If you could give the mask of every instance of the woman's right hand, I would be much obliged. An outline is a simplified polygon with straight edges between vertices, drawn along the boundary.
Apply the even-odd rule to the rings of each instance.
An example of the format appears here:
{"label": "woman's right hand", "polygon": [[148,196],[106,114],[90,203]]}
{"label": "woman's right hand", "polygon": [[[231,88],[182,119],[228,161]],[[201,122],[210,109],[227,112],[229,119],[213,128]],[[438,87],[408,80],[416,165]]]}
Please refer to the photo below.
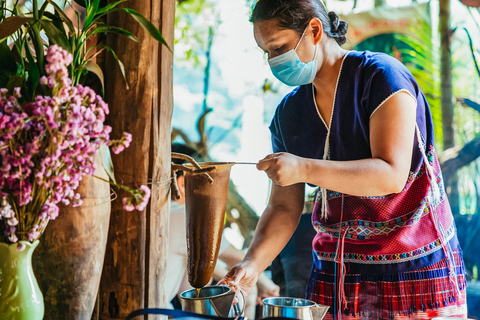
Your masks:
{"label": "woman's right hand", "polygon": [[244,295],[248,295],[252,289],[256,285],[259,275],[259,273],[252,262],[248,261],[243,261],[236,265],[226,274],[224,278],[220,280],[218,284],[222,284],[227,285],[234,291],[241,290]]}

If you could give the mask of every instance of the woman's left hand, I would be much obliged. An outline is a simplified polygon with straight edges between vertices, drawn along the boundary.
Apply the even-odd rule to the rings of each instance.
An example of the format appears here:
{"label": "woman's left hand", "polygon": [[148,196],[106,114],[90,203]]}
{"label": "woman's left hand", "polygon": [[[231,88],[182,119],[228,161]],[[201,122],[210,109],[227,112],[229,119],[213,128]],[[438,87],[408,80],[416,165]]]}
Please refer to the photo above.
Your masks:
{"label": "woman's left hand", "polygon": [[287,186],[302,182],[305,182],[302,174],[303,172],[304,158],[299,157],[289,153],[274,153],[276,154],[271,154],[258,162],[257,169],[260,170],[265,171],[268,177],[276,184],[280,186]]}

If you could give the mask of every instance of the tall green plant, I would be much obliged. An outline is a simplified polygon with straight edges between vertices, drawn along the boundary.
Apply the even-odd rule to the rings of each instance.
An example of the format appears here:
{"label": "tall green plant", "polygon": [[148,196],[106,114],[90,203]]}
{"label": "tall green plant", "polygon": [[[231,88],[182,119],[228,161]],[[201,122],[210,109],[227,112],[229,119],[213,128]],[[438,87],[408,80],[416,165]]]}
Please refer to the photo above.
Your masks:
{"label": "tall green plant", "polygon": [[432,31],[430,26],[425,22],[419,21],[412,32],[416,33],[416,37],[408,36],[400,34],[395,34],[395,38],[405,44],[404,48],[400,48],[402,62],[404,63],[414,76],[420,88],[425,95],[430,107],[434,124],[436,145],[442,146],[443,137],[440,92],[440,84],[437,52],[432,42]]}
{"label": "tall green plant", "polygon": [[48,39],[48,45],[55,44],[63,48],[73,55],[73,61],[69,68],[69,74],[74,86],[85,81],[85,77],[94,74],[100,79],[103,88],[104,77],[100,67],[94,61],[96,56],[105,50],[109,51],[118,62],[122,72],[125,78],[125,71],[122,63],[116,55],[113,49],[105,44],[102,40],[110,34],[125,36],[134,41],[138,42],[138,38],[129,31],[106,23],[104,18],[109,14],[119,12],[128,14],[134,19],[155,39],[168,47],[159,30],[141,14],[133,9],[118,6],[128,0],[120,0],[101,7],[100,0],[85,0],[85,14],[84,21],[81,21],[80,12],[75,12],[78,28],[74,28],[74,22],[67,15],[58,3],[53,0],[31,0],[32,12],[22,13],[19,9],[18,0],[9,8],[5,1],[0,1],[0,70],[0,87],[14,88],[20,86],[25,97],[33,100],[36,95],[40,78],[45,74],[44,40],[42,34]]}

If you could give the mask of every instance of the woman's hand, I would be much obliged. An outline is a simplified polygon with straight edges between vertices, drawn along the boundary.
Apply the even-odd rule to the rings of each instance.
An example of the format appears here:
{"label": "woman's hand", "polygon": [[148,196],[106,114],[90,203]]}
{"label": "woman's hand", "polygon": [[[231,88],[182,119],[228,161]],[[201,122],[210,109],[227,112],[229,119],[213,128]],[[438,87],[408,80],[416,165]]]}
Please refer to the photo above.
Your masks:
{"label": "woman's hand", "polygon": [[276,154],[271,154],[258,162],[257,169],[260,170],[265,171],[267,175],[272,181],[274,183],[280,186],[287,186],[302,182],[305,182],[302,175],[303,169],[303,158],[294,155],[289,153],[274,153]]}
{"label": "woman's hand", "polygon": [[241,290],[245,295],[248,295],[257,282],[259,274],[253,264],[248,261],[243,261],[236,265],[227,273],[223,279],[218,282],[218,284],[224,284],[230,286],[231,289],[235,291]]}

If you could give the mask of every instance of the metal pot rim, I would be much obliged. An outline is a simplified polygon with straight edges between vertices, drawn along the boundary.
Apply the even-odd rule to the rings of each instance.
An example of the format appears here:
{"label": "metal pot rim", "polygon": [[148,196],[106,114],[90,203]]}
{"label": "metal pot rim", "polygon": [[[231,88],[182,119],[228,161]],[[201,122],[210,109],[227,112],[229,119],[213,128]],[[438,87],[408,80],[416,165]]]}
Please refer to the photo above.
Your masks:
{"label": "metal pot rim", "polygon": [[213,288],[217,288],[219,287],[224,288],[228,288],[229,290],[225,292],[214,296],[206,297],[197,297],[199,298],[193,297],[185,297],[184,294],[188,292],[196,290],[195,288],[190,289],[186,290],[180,294],[180,297],[185,300],[197,300],[195,301],[202,300],[206,300],[210,299],[224,296],[230,294],[232,292],[229,286],[223,285],[215,285],[213,286],[209,286],[199,289]]}
{"label": "metal pot rim", "polygon": [[[271,298],[266,298],[261,301],[265,304],[263,305],[265,305],[277,307],[290,308],[304,309],[319,306],[323,306],[318,304],[311,300],[299,298],[289,297],[269,297]],[[276,300],[278,299],[286,299],[299,300],[311,303],[311,305],[299,306],[290,306],[282,305],[270,302],[267,301],[270,300]]]}

